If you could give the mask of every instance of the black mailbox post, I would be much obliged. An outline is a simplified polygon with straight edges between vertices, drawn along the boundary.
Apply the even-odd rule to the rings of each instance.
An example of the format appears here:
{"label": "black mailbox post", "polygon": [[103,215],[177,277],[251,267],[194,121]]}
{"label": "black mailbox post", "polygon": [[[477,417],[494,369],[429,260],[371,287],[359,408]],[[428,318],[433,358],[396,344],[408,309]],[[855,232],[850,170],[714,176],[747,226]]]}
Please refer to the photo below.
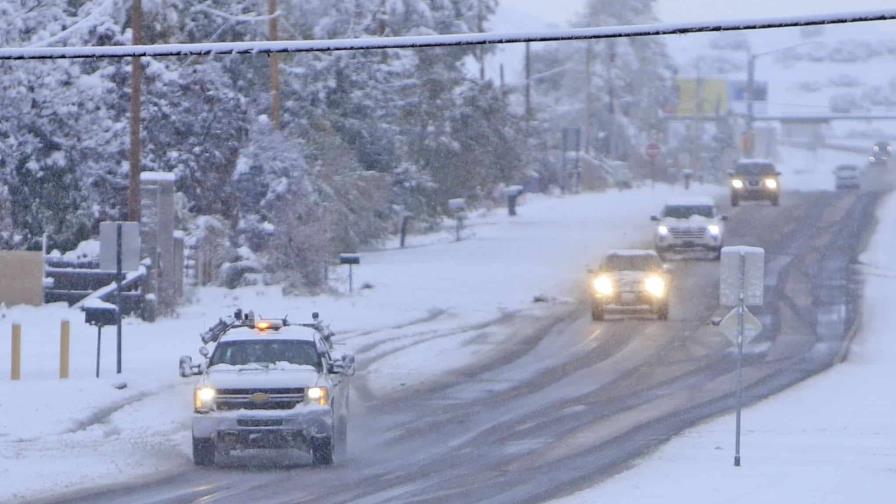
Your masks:
{"label": "black mailbox post", "polygon": [[352,269],[354,265],[360,265],[360,256],[356,254],[348,254],[344,253],[339,255],[340,264],[349,266],[349,282],[350,292],[353,292],[353,269]]}
{"label": "black mailbox post", "polygon": [[100,374],[101,341],[102,329],[104,326],[115,325],[119,324],[119,309],[113,305],[105,306],[86,306],[82,308],[85,313],[85,322],[90,325],[96,326],[98,331],[97,336],[96,371],[96,378],[99,378]]}

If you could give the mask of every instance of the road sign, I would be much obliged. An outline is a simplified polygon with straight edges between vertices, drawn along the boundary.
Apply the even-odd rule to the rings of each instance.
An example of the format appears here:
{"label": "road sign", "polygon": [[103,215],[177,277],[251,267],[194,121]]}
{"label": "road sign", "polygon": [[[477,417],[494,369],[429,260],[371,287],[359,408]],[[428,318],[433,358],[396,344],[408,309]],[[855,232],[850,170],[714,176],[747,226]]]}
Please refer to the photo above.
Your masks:
{"label": "road sign", "polygon": [[652,160],[656,159],[660,155],[662,150],[659,144],[653,143],[649,143],[645,148],[645,155]]}
{"label": "road sign", "polygon": [[[739,308],[734,308],[724,317],[719,325],[719,329],[733,344],[738,345],[738,333],[739,329],[738,314]],[[763,328],[761,321],[757,318],[748,310],[744,307],[744,313],[743,318],[744,328],[743,341],[748,342],[760,334]]]}
{"label": "road sign", "polygon": [[724,247],[721,254],[720,295],[720,305],[729,307],[738,306],[741,302],[740,297],[743,293],[743,303],[748,306],[759,306],[763,305],[765,252],[763,248],[739,246],[741,247]]}

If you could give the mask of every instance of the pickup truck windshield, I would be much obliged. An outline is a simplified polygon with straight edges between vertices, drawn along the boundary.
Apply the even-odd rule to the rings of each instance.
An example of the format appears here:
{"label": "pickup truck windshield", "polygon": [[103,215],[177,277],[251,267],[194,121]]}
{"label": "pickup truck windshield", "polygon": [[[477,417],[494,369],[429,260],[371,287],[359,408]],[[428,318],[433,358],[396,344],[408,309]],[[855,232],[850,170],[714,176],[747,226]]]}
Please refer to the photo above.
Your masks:
{"label": "pickup truck windshield", "polygon": [[768,163],[739,163],[735,169],[735,175],[740,176],[762,176],[775,175],[776,173],[775,165]]}
{"label": "pickup truck windshield", "polygon": [[321,370],[322,364],[314,342],[298,340],[241,340],[221,342],[217,345],[210,359],[210,366],[221,364],[237,366],[252,364],[270,364],[282,362],[298,365],[309,365]]}
{"label": "pickup truck windshield", "polygon": [[662,265],[658,258],[650,255],[611,255],[605,259],[602,270],[607,271],[650,271],[660,269]]}
{"label": "pickup truck windshield", "polygon": [[678,219],[688,219],[693,216],[699,216],[708,218],[712,218],[714,215],[713,207],[706,205],[671,205],[664,207],[663,216],[667,218]]}

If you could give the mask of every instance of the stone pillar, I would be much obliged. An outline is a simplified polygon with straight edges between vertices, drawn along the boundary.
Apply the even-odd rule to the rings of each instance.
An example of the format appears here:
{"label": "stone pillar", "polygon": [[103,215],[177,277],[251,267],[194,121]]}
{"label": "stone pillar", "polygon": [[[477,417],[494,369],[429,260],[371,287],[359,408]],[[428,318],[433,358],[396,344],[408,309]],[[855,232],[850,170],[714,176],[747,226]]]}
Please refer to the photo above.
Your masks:
{"label": "stone pillar", "polygon": [[185,251],[184,234],[181,230],[174,233],[173,243],[174,255],[173,254],[175,276],[173,279],[174,294],[175,298],[178,303],[183,299],[184,292],[185,262]]}
{"label": "stone pillar", "polygon": [[182,276],[177,267],[174,242],[175,220],[174,190],[175,178],[174,174],[161,172],[142,172],[141,177],[141,221],[140,225],[142,248],[142,256],[148,258],[152,261],[149,284],[154,286],[160,314],[170,313],[178,303],[177,277]]}

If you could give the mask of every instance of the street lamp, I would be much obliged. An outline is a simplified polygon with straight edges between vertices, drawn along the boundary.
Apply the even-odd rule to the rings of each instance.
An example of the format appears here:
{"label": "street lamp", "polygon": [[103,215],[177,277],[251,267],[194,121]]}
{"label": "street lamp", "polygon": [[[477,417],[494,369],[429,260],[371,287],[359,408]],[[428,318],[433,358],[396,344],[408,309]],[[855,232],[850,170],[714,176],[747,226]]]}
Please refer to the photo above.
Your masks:
{"label": "street lamp", "polygon": [[[793,49],[800,47],[820,43],[817,41],[810,41],[758,53],[754,53],[748,50],[747,87],[746,91],[747,109],[747,135],[753,136],[753,125],[755,118],[754,109],[755,75],[755,66],[757,58]],[[753,142],[751,137],[749,142],[747,142],[748,150],[745,155],[750,156],[753,152]]]}

